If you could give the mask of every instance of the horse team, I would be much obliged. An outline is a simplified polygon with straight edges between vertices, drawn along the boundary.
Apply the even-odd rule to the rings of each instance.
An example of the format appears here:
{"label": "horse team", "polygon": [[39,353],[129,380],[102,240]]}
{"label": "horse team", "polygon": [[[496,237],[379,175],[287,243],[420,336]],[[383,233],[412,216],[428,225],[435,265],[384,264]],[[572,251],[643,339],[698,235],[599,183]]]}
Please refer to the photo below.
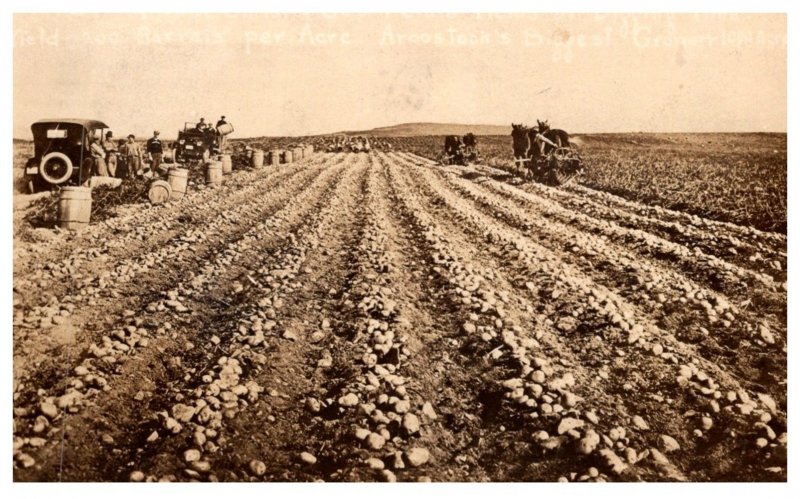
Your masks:
{"label": "horse team", "polygon": [[[565,130],[551,128],[547,120],[537,120],[537,126],[528,128],[523,124],[512,124],[512,144],[515,167],[524,169],[524,177],[547,183],[560,184],[566,183],[583,171],[582,160],[570,140],[569,134]],[[473,134],[469,133],[462,138],[456,135],[445,136],[444,152],[442,158],[442,164],[467,165],[478,160],[477,140]]]}

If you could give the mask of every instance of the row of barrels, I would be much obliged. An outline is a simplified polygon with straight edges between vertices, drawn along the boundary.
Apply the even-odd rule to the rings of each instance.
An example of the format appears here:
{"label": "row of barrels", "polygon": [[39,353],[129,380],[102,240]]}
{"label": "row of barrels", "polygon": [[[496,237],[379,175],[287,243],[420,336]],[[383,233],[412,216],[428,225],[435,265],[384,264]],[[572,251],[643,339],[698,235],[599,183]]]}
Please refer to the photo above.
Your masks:
{"label": "row of barrels", "polygon": [[297,146],[285,149],[274,149],[267,152],[259,149],[248,149],[247,154],[253,168],[258,168],[263,167],[266,159],[267,165],[272,166],[289,163],[300,160],[312,154],[314,150],[313,145],[305,145],[303,146]]}
{"label": "row of barrels", "polygon": [[[60,227],[68,229],[78,230],[88,226],[91,215],[92,200],[90,187],[64,187],[61,192],[58,205],[58,219]],[[149,184],[148,199],[154,204],[160,204],[170,201],[179,201],[184,197],[188,184],[188,170],[184,168],[174,167],[169,169],[166,180],[155,180]],[[206,186],[218,186],[222,184],[223,176],[232,173],[232,160],[230,154],[221,154],[215,159],[206,164]],[[313,153],[313,145],[306,145],[289,148],[285,150],[270,150],[267,155],[267,164],[271,166],[294,162],[309,156]],[[264,167],[265,152],[261,150],[248,150],[251,167],[258,168]]]}

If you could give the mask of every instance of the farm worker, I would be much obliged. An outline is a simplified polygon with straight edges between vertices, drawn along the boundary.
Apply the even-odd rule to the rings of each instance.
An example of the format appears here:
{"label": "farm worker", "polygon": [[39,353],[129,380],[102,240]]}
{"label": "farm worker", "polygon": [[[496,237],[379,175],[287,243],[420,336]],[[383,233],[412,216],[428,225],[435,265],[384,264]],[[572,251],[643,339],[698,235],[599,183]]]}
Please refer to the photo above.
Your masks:
{"label": "farm worker", "polygon": [[123,179],[127,177],[128,168],[128,164],[126,152],[126,140],[121,138],[117,142],[117,149],[118,153],[116,174],[115,177]]}
{"label": "farm worker", "polygon": [[553,142],[545,137],[543,133],[537,133],[534,139],[536,144],[539,148],[540,155],[544,156],[545,152],[545,143],[555,148],[559,147]]}
{"label": "farm worker", "polygon": [[196,125],[196,129],[199,131],[206,131],[208,127],[208,126],[205,122],[205,118],[201,117],[199,122]]}
{"label": "farm worker", "polygon": [[216,125],[217,133],[220,137],[219,142],[219,146],[221,150],[224,146],[226,142],[226,136],[223,135],[219,133],[218,129],[222,126],[227,124],[226,118],[225,116],[221,116],[221,118],[217,121]]}
{"label": "farm worker", "polygon": [[112,131],[108,131],[105,136],[105,140],[103,143],[103,148],[106,154],[106,163],[109,176],[114,177],[116,176],[117,164],[117,144],[114,143]]}
{"label": "farm worker", "polygon": [[162,161],[163,148],[162,143],[159,137],[160,132],[156,129],[153,133],[153,137],[148,140],[146,145],[147,151],[151,161],[150,169],[155,173],[160,166]]}
{"label": "farm worker", "polygon": [[106,167],[105,160],[106,153],[102,146],[100,145],[95,137],[90,137],[90,152],[95,164],[95,175],[100,176],[108,176],[108,171]]}
{"label": "farm worker", "polygon": [[143,156],[142,148],[139,144],[135,142],[135,137],[132,133],[127,136],[127,141],[124,147],[124,155],[126,159],[127,171],[125,172],[127,178],[131,178],[135,175],[140,174]]}

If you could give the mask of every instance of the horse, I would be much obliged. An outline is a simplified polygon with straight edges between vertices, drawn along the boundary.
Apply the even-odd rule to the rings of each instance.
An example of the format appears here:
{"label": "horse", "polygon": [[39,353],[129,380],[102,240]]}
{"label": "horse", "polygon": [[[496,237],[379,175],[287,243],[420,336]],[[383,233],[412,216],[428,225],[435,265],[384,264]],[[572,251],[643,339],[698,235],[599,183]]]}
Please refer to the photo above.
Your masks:
{"label": "horse", "polygon": [[[559,147],[572,147],[570,140],[569,134],[565,131],[561,129],[551,129],[547,120],[541,121],[537,119],[538,130],[534,129],[531,129],[531,138],[534,139],[537,133],[542,133],[548,139],[554,143]],[[545,143],[545,154],[549,154],[553,147]]]}
{"label": "horse", "polygon": [[446,164],[456,164],[461,162],[462,154],[462,138],[456,135],[445,136],[444,153],[444,158],[443,162]]}
{"label": "horse", "polygon": [[512,123],[512,132],[511,132],[514,161],[517,168],[522,167],[527,169],[522,176],[527,178],[532,172],[534,165],[535,158],[531,156],[535,154],[538,158],[538,148],[534,147],[536,152],[531,150],[534,143],[530,134],[530,130],[523,124],[516,124]]}
{"label": "horse", "polygon": [[466,133],[468,134],[464,135],[462,140],[465,147],[476,147],[477,140],[474,134],[472,133]]}

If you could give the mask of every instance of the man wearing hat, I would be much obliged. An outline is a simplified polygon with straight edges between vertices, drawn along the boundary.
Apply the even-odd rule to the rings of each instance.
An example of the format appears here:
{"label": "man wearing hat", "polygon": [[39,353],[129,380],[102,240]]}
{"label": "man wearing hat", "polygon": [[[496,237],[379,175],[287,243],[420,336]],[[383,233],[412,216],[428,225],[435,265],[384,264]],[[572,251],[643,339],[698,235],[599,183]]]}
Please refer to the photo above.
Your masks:
{"label": "man wearing hat", "polygon": [[219,148],[222,149],[226,142],[226,136],[221,134],[219,131],[220,127],[227,124],[226,118],[225,116],[221,116],[220,120],[216,123],[215,130],[216,130],[219,137]]}
{"label": "man wearing hat", "polygon": [[196,129],[199,131],[204,132],[208,129],[208,125],[205,122],[205,120],[202,116],[199,121],[196,125]]}
{"label": "man wearing hat", "polygon": [[112,132],[108,131],[105,136],[105,140],[102,145],[105,152],[105,159],[109,177],[115,177],[117,168],[117,146],[114,141]]}
{"label": "man wearing hat", "polygon": [[135,137],[132,133],[127,136],[127,141],[124,146],[120,148],[120,154],[124,156],[126,165],[125,178],[130,179],[139,174],[141,169],[143,155],[141,147],[138,143],[135,142]]}
{"label": "man wearing hat", "polygon": [[93,174],[97,176],[108,176],[108,171],[106,167],[105,158],[106,154],[104,149],[99,143],[97,138],[93,136],[89,136],[89,147],[90,153],[94,161],[94,169]]}
{"label": "man wearing hat", "polygon": [[151,160],[151,170],[156,173],[162,161],[163,148],[162,143],[159,137],[160,132],[156,129],[153,133],[153,137],[148,140],[146,146],[147,152]]}

